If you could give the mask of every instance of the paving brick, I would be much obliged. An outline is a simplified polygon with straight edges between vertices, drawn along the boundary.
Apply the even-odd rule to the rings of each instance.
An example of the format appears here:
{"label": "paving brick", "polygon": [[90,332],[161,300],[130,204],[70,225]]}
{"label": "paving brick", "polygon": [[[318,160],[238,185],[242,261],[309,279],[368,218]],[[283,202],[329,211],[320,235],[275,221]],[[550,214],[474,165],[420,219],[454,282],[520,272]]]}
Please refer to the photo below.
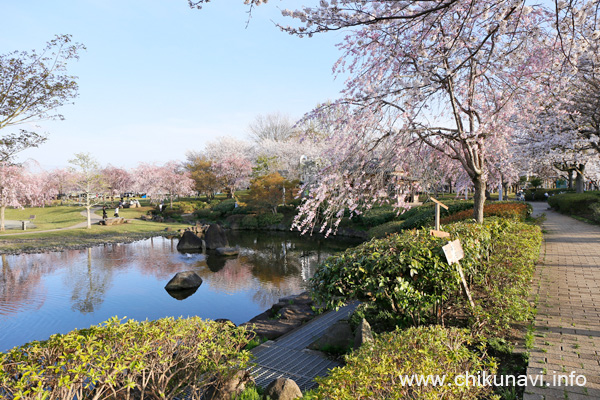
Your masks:
{"label": "paving brick", "polygon": [[544,243],[539,262],[534,275],[534,285],[533,294],[538,293],[538,312],[534,324],[536,332],[534,347],[539,349],[531,352],[529,367],[533,372],[545,367],[548,374],[546,379],[552,379],[553,374],[569,374],[572,370],[587,377],[586,387],[567,387],[527,388],[529,398],[534,399],[541,395],[546,400],[553,398],[583,399],[600,398],[600,305],[600,227],[587,224],[549,210],[546,203],[533,203],[534,214],[546,213]]}

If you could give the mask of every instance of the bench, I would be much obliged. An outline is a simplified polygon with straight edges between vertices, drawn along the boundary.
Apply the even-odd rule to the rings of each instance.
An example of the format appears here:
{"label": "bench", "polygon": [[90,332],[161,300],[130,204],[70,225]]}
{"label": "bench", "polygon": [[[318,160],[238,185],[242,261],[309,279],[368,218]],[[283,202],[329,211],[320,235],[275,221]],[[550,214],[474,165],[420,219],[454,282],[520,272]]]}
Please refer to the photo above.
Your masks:
{"label": "bench", "polygon": [[22,225],[22,230],[24,230],[25,232],[28,223],[33,223],[33,221],[36,217],[36,215],[30,215],[28,220],[23,220],[21,221]]}

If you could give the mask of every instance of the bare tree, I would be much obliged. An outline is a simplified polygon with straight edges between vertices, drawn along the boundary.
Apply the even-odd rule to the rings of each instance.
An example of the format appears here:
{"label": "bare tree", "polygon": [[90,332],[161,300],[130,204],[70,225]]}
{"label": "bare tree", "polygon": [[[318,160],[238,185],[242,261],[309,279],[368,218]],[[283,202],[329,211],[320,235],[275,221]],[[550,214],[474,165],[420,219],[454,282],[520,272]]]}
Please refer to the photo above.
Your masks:
{"label": "bare tree", "polygon": [[294,135],[293,123],[289,116],[277,112],[265,115],[258,115],[253,122],[249,124],[250,138],[257,142],[264,140],[285,141]]}

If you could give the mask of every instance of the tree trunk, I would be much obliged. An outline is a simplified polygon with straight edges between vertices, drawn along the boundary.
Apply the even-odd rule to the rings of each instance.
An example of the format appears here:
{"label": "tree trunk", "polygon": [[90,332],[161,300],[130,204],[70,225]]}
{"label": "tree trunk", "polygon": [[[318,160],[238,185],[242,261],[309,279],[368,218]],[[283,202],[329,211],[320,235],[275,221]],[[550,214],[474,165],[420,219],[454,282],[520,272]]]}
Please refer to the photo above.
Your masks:
{"label": "tree trunk", "polygon": [[87,229],[91,229],[91,205],[86,205],[87,221]]}
{"label": "tree trunk", "polygon": [[472,179],[475,189],[473,199],[474,197],[474,210],[473,217],[477,223],[483,223],[484,213],[485,196],[486,188],[486,182],[482,176],[477,176]]}
{"label": "tree trunk", "polygon": [[5,217],[5,210],[6,206],[1,206],[0,209],[0,231],[5,231],[5,223],[4,225]]}
{"label": "tree trunk", "polygon": [[579,164],[578,168],[576,170],[576,193],[583,193],[584,191],[584,186],[585,182],[584,171],[585,165],[583,164]]}
{"label": "tree trunk", "polygon": [[570,169],[567,171],[568,175],[568,189],[571,190],[573,189],[573,171],[574,170]]}

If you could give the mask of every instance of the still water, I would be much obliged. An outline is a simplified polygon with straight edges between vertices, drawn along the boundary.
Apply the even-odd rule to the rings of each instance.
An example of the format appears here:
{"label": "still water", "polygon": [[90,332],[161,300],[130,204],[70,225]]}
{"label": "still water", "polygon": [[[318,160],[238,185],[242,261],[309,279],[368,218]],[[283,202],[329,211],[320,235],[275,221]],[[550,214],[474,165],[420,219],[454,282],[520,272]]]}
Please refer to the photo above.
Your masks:
{"label": "still water", "polygon": [[[318,264],[330,255],[355,245],[358,241],[299,236],[291,234],[256,232],[232,232],[229,236],[229,245],[240,247],[240,255],[236,257],[222,257],[211,254],[193,254],[179,253],[176,249],[178,240],[159,237],[126,244],[110,244],[87,249],[38,254],[2,255],[2,267],[0,275],[0,352],[33,340],[43,340],[55,333],[66,333],[77,328],[85,328],[115,316],[137,320],[154,319],[170,316],[198,316],[211,319],[226,318],[237,324],[244,322],[268,308],[281,297],[302,292]],[[163,287],[177,272],[193,270],[202,277],[203,283],[193,295],[182,300],[174,299]]]}

